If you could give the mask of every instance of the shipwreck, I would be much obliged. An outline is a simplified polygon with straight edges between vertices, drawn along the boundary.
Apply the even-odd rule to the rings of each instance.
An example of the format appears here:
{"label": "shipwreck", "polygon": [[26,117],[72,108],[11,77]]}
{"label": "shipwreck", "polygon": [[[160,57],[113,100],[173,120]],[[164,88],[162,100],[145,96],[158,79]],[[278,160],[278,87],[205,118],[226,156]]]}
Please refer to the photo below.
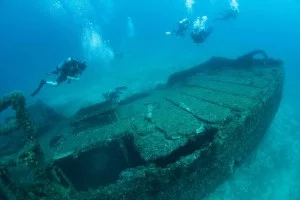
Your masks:
{"label": "shipwreck", "polygon": [[130,199],[201,199],[211,192],[232,174],[255,148],[266,132],[280,104],[284,80],[284,62],[269,57],[262,51],[254,51],[235,59],[213,57],[206,62],[188,69],[171,74],[165,84],[160,85],[151,90],[130,96],[119,101],[108,100],[79,109],[71,118],[64,117],[42,103],[37,106],[25,107],[25,99],[21,92],[14,92],[0,99],[0,112],[11,106],[16,112],[16,118],[0,126],[0,135],[6,135],[18,131],[24,134],[24,140],[19,151],[9,151],[0,158],[0,199],[6,200],[31,199],[111,200]]}

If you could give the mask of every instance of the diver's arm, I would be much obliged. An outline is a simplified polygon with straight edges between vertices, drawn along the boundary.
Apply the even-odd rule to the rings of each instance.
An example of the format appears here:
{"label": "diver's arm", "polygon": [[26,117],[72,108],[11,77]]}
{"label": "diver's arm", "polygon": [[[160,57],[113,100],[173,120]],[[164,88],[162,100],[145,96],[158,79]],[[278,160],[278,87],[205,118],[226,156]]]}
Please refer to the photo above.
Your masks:
{"label": "diver's arm", "polygon": [[69,81],[74,80],[80,80],[81,73],[78,73],[73,76],[67,76],[67,80]]}
{"label": "diver's arm", "polygon": [[67,76],[67,79],[70,80],[80,80],[80,77],[75,77]]}

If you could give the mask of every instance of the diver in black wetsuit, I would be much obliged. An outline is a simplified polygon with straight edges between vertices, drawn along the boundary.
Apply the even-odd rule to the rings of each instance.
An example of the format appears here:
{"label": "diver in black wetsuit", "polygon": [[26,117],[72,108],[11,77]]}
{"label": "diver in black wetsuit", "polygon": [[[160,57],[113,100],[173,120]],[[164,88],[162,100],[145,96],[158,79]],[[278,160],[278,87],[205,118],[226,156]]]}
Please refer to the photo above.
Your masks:
{"label": "diver in black wetsuit", "polygon": [[238,10],[231,9],[227,9],[229,10],[226,10],[220,13],[220,16],[214,19],[213,21],[223,21],[232,19],[236,19],[237,18],[239,13]]}
{"label": "diver in black wetsuit", "polygon": [[56,75],[58,76],[56,80],[57,81],[49,81],[41,80],[39,87],[31,94],[31,96],[35,96],[41,89],[45,84],[47,84],[51,86],[57,86],[61,84],[63,82],[68,81],[68,83],[71,83],[71,80],[79,80],[80,78],[79,79],[80,76],[86,68],[86,61],[80,61],[73,58],[68,58],[58,66],[56,68],[53,72],[47,73],[47,75]]}
{"label": "diver in black wetsuit", "polygon": [[213,32],[213,28],[211,27],[210,27],[206,29],[205,25],[208,17],[204,16],[202,18],[198,17],[195,21],[193,25],[193,29],[191,33],[191,37],[194,42],[195,43],[199,44],[205,42],[206,38]]}
{"label": "diver in black wetsuit", "polygon": [[174,31],[170,32],[166,32],[166,35],[169,35],[174,34],[177,38],[184,37],[186,32],[189,28],[190,23],[189,19],[185,18],[177,22],[177,25]]}
{"label": "diver in black wetsuit", "polygon": [[214,19],[213,21],[221,21],[233,19],[236,19],[239,13],[239,5],[237,1],[235,0],[231,0],[230,5],[230,9],[228,9],[220,13],[220,16]]}
{"label": "diver in black wetsuit", "polygon": [[208,27],[210,28],[203,30],[199,32],[193,31],[191,34],[191,38],[193,39],[194,43],[200,44],[201,43],[205,42],[206,38],[213,32],[213,28],[212,27]]}
{"label": "diver in black wetsuit", "polygon": [[183,19],[178,22],[177,23],[177,27],[175,31],[174,30],[174,34],[175,34],[177,38],[182,37],[186,36],[185,35],[185,32],[188,30],[190,22],[189,21],[187,18],[185,18]]}

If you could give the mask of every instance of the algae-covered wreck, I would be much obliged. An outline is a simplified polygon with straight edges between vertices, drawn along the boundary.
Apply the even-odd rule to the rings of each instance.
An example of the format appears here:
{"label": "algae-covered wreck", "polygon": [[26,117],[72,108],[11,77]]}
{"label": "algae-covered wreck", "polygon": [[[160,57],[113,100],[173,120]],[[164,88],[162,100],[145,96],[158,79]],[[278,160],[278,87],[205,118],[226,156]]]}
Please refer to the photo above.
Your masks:
{"label": "algae-covered wreck", "polygon": [[[273,118],[279,106],[282,94],[284,75],[283,62],[270,58],[262,51],[255,51],[235,59],[214,57],[204,63],[183,71],[171,74],[167,82],[152,90],[131,96],[118,102],[108,101],[89,106],[81,109],[70,119],[60,118],[60,121],[69,122],[52,129],[46,129],[50,133],[43,136],[39,145],[33,138],[27,143],[34,147],[21,150],[30,153],[19,153],[4,156],[1,160],[0,183],[1,199],[72,199],[76,200],[117,199],[189,199],[199,199],[212,191],[230,175],[253,150],[265,133]],[[51,141],[55,144],[56,139],[60,141],[59,145],[50,148],[45,141]],[[50,139],[51,132],[60,135],[64,134],[63,140],[59,137]],[[35,165],[24,165],[24,160],[34,160]],[[18,123],[23,120],[17,119],[18,126],[14,126],[11,131],[24,126]],[[9,105],[1,103],[1,111]],[[264,58],[256,58],[256,54],[261,54]],[[27,178],[19,178],[22,173]],[[53,114],[47,118],[57,117]],[[26,123],[30,123],[26,117]]]}

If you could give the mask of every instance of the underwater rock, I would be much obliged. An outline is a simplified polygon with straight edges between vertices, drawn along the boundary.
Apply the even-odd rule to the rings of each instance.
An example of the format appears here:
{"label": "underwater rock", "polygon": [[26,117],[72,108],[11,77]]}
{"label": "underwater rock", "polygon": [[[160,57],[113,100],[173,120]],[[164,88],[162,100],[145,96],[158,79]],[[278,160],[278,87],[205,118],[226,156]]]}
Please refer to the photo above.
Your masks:
{"label": "underwater rock", "polygon": [[[112,199],[201,199],[211,192],[220,184],[230,176],[234,171],[255,148],[266,132],[279,106],[282,96],[284,73],[283,62],[265,56],[261,58],[254,58],[258,54],[264,54],[260,51],[255,51],[235,59],[215,57],[204,63],[183,71],[172,74],[164,86],[146,92],[113,105],[107,102],[100,103],[80,109],[70,120],[70,125],[78,133],[65,138],[59,148],[45,153],[48,163],[47,173],[51,178],[52,182],[59,185],[65,199],[81,200]],[[57,135],[62,134],[58,129]]]}

